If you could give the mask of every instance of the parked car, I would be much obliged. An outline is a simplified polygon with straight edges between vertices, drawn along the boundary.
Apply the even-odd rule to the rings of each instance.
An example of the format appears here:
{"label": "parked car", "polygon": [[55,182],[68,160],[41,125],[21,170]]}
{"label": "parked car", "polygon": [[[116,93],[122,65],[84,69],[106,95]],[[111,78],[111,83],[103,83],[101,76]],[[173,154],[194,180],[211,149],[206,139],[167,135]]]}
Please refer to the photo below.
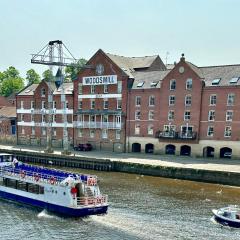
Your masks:
{"label": "parked car", "polygon": [[89,143],[85,143],[83,144],[79,144],[73,148],[75,149],[73,150],[80,151],[91,151],[92,149],[92,145]]}

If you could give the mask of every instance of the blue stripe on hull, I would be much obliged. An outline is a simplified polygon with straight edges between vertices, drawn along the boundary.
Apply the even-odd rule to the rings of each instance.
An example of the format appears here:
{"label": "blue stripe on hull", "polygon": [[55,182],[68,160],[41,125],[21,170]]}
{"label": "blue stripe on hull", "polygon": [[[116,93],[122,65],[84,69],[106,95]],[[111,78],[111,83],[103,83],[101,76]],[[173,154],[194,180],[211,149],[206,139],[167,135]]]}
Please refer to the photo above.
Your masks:
{"label": "blue stripe on hull", "polygon": [[240,223],[235,222],[230,220],[226,220],[219,217],[215,215],[215,220],[219,223],[223,225],[236,228],[240,228]]}
{"label": "blue stripe on hull", "polygon": [[0,198],[1,198],[14,201],[18,203],[21,203],[36,207],[42,209],[47,209],[48,211],[55,212],[55,213],[70,217],[82,217],[90,215],[99,214],[103,214],[107,212],[108,206],[104,206],[91,208],[86,208],[76,209],[60,206],[29,198],[2,191],[0,191]]}

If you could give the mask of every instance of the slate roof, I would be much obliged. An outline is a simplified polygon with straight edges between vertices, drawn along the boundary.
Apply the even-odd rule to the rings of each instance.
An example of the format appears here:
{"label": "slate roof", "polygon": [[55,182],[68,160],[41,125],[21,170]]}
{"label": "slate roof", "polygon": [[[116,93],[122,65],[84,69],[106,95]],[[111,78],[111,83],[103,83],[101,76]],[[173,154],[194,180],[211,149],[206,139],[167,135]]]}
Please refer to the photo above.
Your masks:
{"label": "slate roof", "polygon": [[[155,88],[160,88],[161,86],[161,82],[166,75],[170,72],[170,70],[167,70],[163,71],[147,71],[143,72],[139,71],[140,72],[133,72],[134,80],[133,84],[132,89],[138,89]],[[142,87],[138,87],[138,83],[139,85],[140,83],[144,83]],[[155,86],[151,86],[151,83],[157,83],[157,85]]]}

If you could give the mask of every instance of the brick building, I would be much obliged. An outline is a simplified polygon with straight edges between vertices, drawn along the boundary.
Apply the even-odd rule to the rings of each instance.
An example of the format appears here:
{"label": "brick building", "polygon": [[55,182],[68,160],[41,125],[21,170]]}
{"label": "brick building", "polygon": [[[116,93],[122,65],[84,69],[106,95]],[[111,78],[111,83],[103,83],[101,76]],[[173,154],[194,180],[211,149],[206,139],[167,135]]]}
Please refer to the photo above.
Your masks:
{"label": "brick building", "polygon": [[[49,83],[43,80],[40,84],[33,84],[27,87],[20,92],[17,96],[17,126],[18,144],[36,145],[42,146],[46,146],[47,136],[47,128],[49,112],[48,105],[48,96],[50,90],[53,94],[52,135],[52,145],[56,147],[62,147],[63,133],[63,123],[62,119],[63,111],[61,105],[61,87],[57,87],[57,83],[56,85],[55,82]],[[67,123],[69,143],[72,144],[73,142],[73,83],[64,83],[64,89],[66,97],[66,105]]]}
{"label": "brick building", "polygon": [[[66,97],[68,109],[68,128],[69,142],[75,145],[79,143],[91,143],[95,149],[125,152],[142,152],[158,154],[169,154],[211,157],[230,157],[235,158],[240,155],[240,65],[233,65],[198,67],[188,61],[182,56],[179,62],[171,66],[165,66],[159,56],[131,57],[118,56],[98,50],[88,62],[88,67],[80,72],[78,78],[72,83],[65,83]],[[46,145],[46,125],[48,117],[47,100],[49,88],[53,93],[54,99],[53,145],[60,147],[62,143],[63,129],[61,103],[61,91],[54,83],[50,84],[44,81],[39,84],[34,84],[26,88],[17,95],[18,142],[35,145]]]}

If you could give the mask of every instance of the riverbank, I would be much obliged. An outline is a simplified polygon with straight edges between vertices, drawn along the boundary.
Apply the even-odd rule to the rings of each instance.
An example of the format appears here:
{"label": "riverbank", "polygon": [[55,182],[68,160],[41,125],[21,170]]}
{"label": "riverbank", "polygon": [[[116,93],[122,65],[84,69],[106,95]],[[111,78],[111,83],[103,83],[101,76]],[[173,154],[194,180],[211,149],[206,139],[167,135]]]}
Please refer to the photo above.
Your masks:
{"label": "riverbank", "polygon": [[33,148],[22,146],[12,146],[0,145],[0,152],[10,152],[16,154],[20,160],[36,163],[45,164],[50,164],[59,166],[98,170],[103,171],[111,171],[133,173],[137,174],[173,178],[197,181],[240,186],[240,160],[222,159],[209,159],[171,156],[130,153],[118,153],[94,151],[88,152],[80,152],[72,151],[71,155],[62,155],[60,150],[56,150],[53,154],[48,154],[44,153],[44,149],[38,148]]}

